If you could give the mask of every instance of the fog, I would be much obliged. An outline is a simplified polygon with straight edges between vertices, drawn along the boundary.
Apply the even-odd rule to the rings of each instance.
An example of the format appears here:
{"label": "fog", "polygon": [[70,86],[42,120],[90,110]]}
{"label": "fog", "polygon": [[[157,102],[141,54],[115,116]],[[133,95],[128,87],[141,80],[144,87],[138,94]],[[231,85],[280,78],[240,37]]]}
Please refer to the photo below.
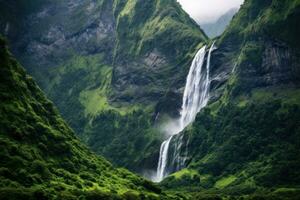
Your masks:
{"label": "fog", "polygon": [[244,1],[245,0],[177,0],[182,6],[183,9],[199,24],[203,24],[213,22],[217,20],[220,16],[224,14],[232,8],[235,8],[240,6]]}

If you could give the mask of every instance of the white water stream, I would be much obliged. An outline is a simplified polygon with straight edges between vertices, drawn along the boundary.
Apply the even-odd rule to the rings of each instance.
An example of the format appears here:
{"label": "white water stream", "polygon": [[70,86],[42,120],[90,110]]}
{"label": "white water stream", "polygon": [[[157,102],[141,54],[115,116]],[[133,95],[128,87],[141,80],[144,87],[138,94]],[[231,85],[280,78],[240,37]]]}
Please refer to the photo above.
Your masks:
{"label": "white water stream", "polygon": [[[203,67],[204,62],[206,53],[206,46],[202,47],[197,53],[194,58],[187,77],[183,98],[179,121],[178,120],[178,125],[175,130],[176,131],[172,130],[171,136],[161,144],[158,164],[156,178],[155,176],[154,181],[158,182],[162,181],[164,177],[168,175],[169,172],[167,171],[168,165],[168,161],[169,147],[173,137],[178,134],[186,127],[192,122],[194,121],[197,114],[203,107],[205,107],[209,99],[209,88],[210,82],[209,77],[210,63],[211,53],[214,47],[213,43],[209,50],[206,64],[206,68]],[[180,157],[178,152],[174,152],[175,157],[174,158],[175,163],[179,166],[175,168],[177,169],[184,166],[185,160]],[[176,144],[177,148],[175,148],[175,151],[179,151],[182,144],[182,137],[180,137],[179,144]]]}

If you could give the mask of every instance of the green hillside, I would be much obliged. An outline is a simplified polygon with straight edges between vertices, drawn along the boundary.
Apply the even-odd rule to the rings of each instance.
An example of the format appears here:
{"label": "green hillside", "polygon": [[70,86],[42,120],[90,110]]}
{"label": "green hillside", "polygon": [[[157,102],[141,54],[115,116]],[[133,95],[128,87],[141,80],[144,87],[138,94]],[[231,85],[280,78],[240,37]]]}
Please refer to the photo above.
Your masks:
{"label": "green hillside", "polygon": [[7,50],[5,41],[1,37],[0,44],[0,62],[1,67],[0,80],[0,97],[1,101],[0,108],[0,144],[1,148],[0,175],[0,199],[7,199],[124,199],[137,199],[142,198],[159,199],[164,198],[159,188],[151,183],[131,173],[124,169],[117,169],[104,159],[93,154],[83,145],[79,141],[74,135],[74,133],[60,116],[54,106],[45,96],[32,79],[12,56]]}
{"label": "green hillside", "polygon": [[[196,200],[207,199],[296,200],[300,198],[300,39],[300,0],[245,0],[240,9],[222,35],[212,41],[181,7],[176,0],[29,0],[0,0],[0,33],[8,39],[8,44],[16,60],[9,52],[3,39],[0,40],[0,148],[0,199],[186,199]],[[171,139],[167,155],[162,156],[167,162],[165,169],[169,175],[157,185],[126,170],[153,178],[157,168],[161,145],[166,136],[163,129],[173,128],[168,122],[179,117],[183,94],[188,72],[195,54],[204,44],[208,47],[202,68],[207,65],[210,83],[208,104],[197,116],[195,121]],[[208,49],[214,43],[216,47],[212,49],[210,63],[208,67]],[[203,95],[202,86],[190,96]],[[24,70],[21,65],[33,76],[37,83]],[[192,73],[192,78],[200,77]]]}
{"label": "green hillside", "polygon": [[[198,26],[181,8],[175,0],[158,0],[145,2],[134,0],[125,1],[119,0],[82,1],[77,3],[72,1],[48,1],[42,2],[35,0],[25,6],[23,2],[14,0],[10,2],[0,1],[0,6],[6,10],[13,10],[0,20],[0,26],[4,29],[9,23],[9,28],[6,34],[10,40],[13,51],[16,56],[58,108],[64,118],[74,130],[77,135],[97,153],[104,156],[117,165],[142,173],[141,169],[155,169],[161,139],[158,132],[153,126],[155,116],[158,112],[170,115],[177,115],[178,102],[173,102],[168,108],[155,106],[160,102],[166,102],[168,93],[173,93],[180,99],[181,93],[177,91],[178,87],[182,87],[193,56],[199,44],[207,41],[207,37]],[[30,15],[18,11],[24,7]]]}
{"label": "green hillside", "polygon": [[[218,48],[212,57],[213,73],[219,71],[229,71],[228,81],[215,90],[223,91],[221,96],[213,100],[209,104],[197,117],[194,123],[184,131],[184,139],[189,150],[188,168],[174,174],[161,183],[166,188],[180,188],[184,190],[195,190],[199,187],[209,189],[202,194],[217,194],[238,196],[255,193],[261,198],[272,199],[299,199],[300,174],[298,169],[300,165],[299,155],[300,127],[299,48],[297,44],[296,32],[300,30],[295,27],[296,19],[299,19],[300,1],[263,1],[249,0],[244,3],[226,31],[217,41]],[[232,65],[230,69],[225,68]],[[215,95],[213,90],[211,95]]]}

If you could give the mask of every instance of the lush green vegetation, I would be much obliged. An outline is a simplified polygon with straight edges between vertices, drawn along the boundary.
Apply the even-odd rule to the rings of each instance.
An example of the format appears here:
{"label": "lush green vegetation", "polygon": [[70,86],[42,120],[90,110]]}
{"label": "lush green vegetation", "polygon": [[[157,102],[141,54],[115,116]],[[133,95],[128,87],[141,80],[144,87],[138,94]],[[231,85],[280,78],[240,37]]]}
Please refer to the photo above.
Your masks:
{"label": "lush green vegetation", "polygon": [[232,194],[238,195],[258,192],[264,188],[270,188],[266,193],[272,192],[271,188],[297,188],[300,186],[300,174],[298,168],[300,165],[299,153],[300,129],[300,111],[299,100],[297,104],[291,103],[286,103],[275,95],[263,102],[259,102],[251,98],[242,106],[230,103],[220,106],[217,111],[209,107],[199,114],[192,127],[187,130],[184,134],[188,134],[191,142],[189,146],[190,152],[189,170],[176,173],[165,180],[162,185],[168,188],[176,187],[188,189],[187,185],[194,189],[199,188],[215,188],[221,191],[231,191]]}
{"label": "lush green vegetation", "polygon": [[[172,194],[168,196],[157,186],[123,169],[116,169],[108,161],[94,155],[76,139],[73,132],[59,115],[57,111],[32,80],[6,50],[4,41],[0,39],[0,149],[0,197],[11,199],[178,199],[300,199],[300,147],[299,32],[299,0],[246,0],[240,11],[222,36],[217,40],[218,56],[226,58],[216,67],[234,68],[228,80],[222,87],[222,96],[209,104],[197,117],[194,123],[182,133],[188,140],[189,157],[186,168],[171,175],[160,184]],[[11,34],[25,40],[19,32],[29,14],[35,14],[45,2],[60,8],[33,27],[26,27],[26,32],[31,33],[28,43],[37,41],[53,50],[50,54],[40,49],[45,66],[36,61],[35,66],[26,66],[36,77],[44,90],[55,103],[66,120],[80,137],[95,153],[103,155],[115,164],[142,173],[144,169],[156,169],[160,140],[159,132],[154,126],[154,111],[164,117],[164,113],[180,106],[174,91],[183,86],[188,68],[194,54],[207,41],[207,37],[180,7],[175,0],[161,0],[145,1],[133,0],[95,1],[91,9],[88,0],[68,14],[66,1],[50,1],[30,0],[25,3],[21,1],[8,2],[0,1],[0,26],[3,30],[10,23]],[[67,36],[60,44],[65,48],[63,53],[51,43],[53,38],[44,38],[63,16],[65,20],[60,31]],[[104,23],[103,41],[88,34],[98,23],[97,19]],[[18,56],[27,64],[33,56],[22,53]],[[82,42],[78,45],[68,41],[69,37]],[[159,64],[149,65],[148,61],[159,60]],[[89,41],[84,43],[82,37]]]}
{"label": "lush green vegetation", "polygon": [[[185,80],[185,75],[195,51],[199,47],[199,43],[208,39],[199,28],[180,7],[178,3],[172,0],[168,1],[159,0],[146,2],[133,0],[127,1],[116,0],[112,1],[99,1],[94,5],[96,10],[103,12],[111,21],[115,33],[97,44],[97,38],[91,38],[89,45],[93,46],[98,45],[93,52],[87,54],[78,52],[77,48],[69,45],[61,55],[57,55],[48,61],[59,64],[41,70],[40,65],[35,69],[28,65],[38,82],[58,108],[65,119],[84,142],[90,146],[92,150],[104,156],[117,165],[136,171],[142,168],[155,168],[157,156],[161,139],[158,132],[153,126],[153,121],[156,103],[167,97],[163,95],[180,82]],[[90,17],[84,12],[84,8],[89,4],[85,4],[73,14],[77,14],[72,18],[67,18],[63,26],[69,32],[76,34],[85,26]],[[163,66],[151,67],[147,66],[142,58],[152,52],[156,52],[164,58]],[[45,19],[45,23],[39,23],[33,27],[35,37],[39,38],[40,30],[44,33],[49,25],[59,20],[60,14]],[[123,80],[123,76],[117,74],[117,70],[126,71],[127,78]],[[119,79],[123,83],[121,88],[116,86]],[[56,6],[64,5],[64,0]],[[79,19],[74,24],[73,18]]]}
{"label": "lush green vegetation", "polygon": [[[223,92],[220,98],[210,103],[197,117],[194,123],[183,132],[184,138],[188,138],[189,159],[186,169],[171,175],[160,184],[168,189],[194,192],[196,198],[213,198],[278,199],[299,199],[300,177],[299,169],[300,165],[299,153],[300,141],[300,102],[298,58],[299,52],[299,39],[294,36],[299,29],[294,25],[295,21],[298,17],[300,1],[283,1],[271,0],[267,1],[247,0],[224,34],[216,42],[227,57],[223,61],[230,63],[234,67],[228,80],[223,86]],[[268,51],[274,51],[276,54],[269,54]],[[288,52],[288,56],[283,56],[284,52]],[[278,63],[272,64],[275,59]],[[282,62],[285,58],[288,62]]]}
{"label": "lush green vegetation", "polygon": [[[199,43],[207,40],[206,36],[181,8],[177,2],[172,0],[139,1],[133,0],[115,0],[83,1],[72,9],[65,9],[74,6],[66,1],[43,1],[37,0],[23,1],[18,0],[8,2],[0,0],[0,27],[3,31],[8,25],[9,31],[7,36],[19,59],[58,108],[62,115],[78,136],[96,152],[108,158],[115,164],[135,170],[143,168],[154,168],[161,138],[153,127],[153,121],[156,103],[166,97],[164,94],[185,80],[185,75],[195,51],[199,47]],[[162,66],[149,66],[154,58],[144,59],[153,52],[162,58]],[[47,47],[35,52],[35,56],[25,51],[38,46]],[[63,40],[57,41],[55,33],[64,35]],[[27,42],[19,47],[25,37]],[[98,21],[101,21],[101,27],[98,27]],[[93,29],[97,29],[97,33],[92,33]]]}
{"label": "lush green vegetation", "polygon": [[[170,90],[174,89],[183,82],[190,65],[191,60],[199,44],[208,41],[207,37],[195,22],[184,12],[176,1],[172,0],[158,0],[145,2],[134,0],[125,1],[117,0],[114,3],[114,13],[116,20],[116,45],[114,50],[115,70],[116,74],[113,78],[114,87],[114,96],[119,99],[121,98],[121,102],[130,101],[134,103],[138,102],[143,104],[154,103]],[[158,58],[152,57],[148,58],[149,54],[154,54],[164,61],[161,63],[150,66],[144,62],[154,62]],[[125,71],[125,77],[118,76],[117,71]],[[118,81],[118,78],[122,79],[127,84],[123,84]]]}
{"label": "lush green vegetation", "polygon": [[300,29],[298,27],[296,22],[299,17],[300,1],[298,0],[268,0],[264,1],[254,0],[246,0],[242,6],[237,16],[235,16],[230,25],[222,36],[220,42],[224,41],[229,38],[235,38],[237,42],[242,41],[251,37],[253,38],[262,35],[269,36],[269,39],[279,39],[283,41],[287,42],[292,46],[298,48],[299,46],[299,39],[298,37]]}
{"label": "lush green vegetation", "polygon": [[0,80],[0,97],[1,101],[0,108],[0,145],[1,149],[0,156],[0,198],[3,199],[146,199],[158,199],[165,198],[160,189],[152,183],[134,175],[126,170],[113,168],[111,164],[104,159],[93,154],[77,140],[73,132],[60,116],[50,101],[46,99],[44,95],[29,75],[23,70],[15,59],[8,53],[5,42],[1,37],[0,44],[0,63],[1,67]]}
{"label": "lush green vegetation", "polygon": [[[120,105],[115,103],[111,103],[108,98],[111,92],[112,67],[107,65],[102,65],[103,57],[100,53],[92,56],[80,56],[73,58],[61,66],[53,69],[49,72],[49,83],[47,91],[52,99],[56,99],[56,104],[60,109],[63,115],[79,135],[90,147],[95,152],[106,157],[116,165],[126,167],[131,169],[137,171],[142,167],[155,167],[156,161],[154,161],[158,152],[158,147],[160,143],[157,130],[152,127],[152,116],[153,106],[149,105],[147,107],[137,104],[129,105],[131,104]],[[57,101],[58,99],[62,99],[62,101]],[[147,157],[150,160],[146,162]]]}
{"label": "lush green vegetation", "polygon": [[157,49],[165,55],[172,58],[173,62],[185,56],[188,50],[192,49],[200,42],[208,40],[203,31],[200,31],[198,27],[180,7],[177,2],[170,0],[160,0],[145,2],[134,0],[130,0],[125,3],[124,1],[115,1],[115,14],[117,17],[118,45],[117,52],[119,57],[125,54],[140,56],[154,49]]}
{"label": "lush green vegetation", "polygon": [[152,127],[151,123],[149,120],[150,116],[145,114],[142,110],[137,110],[124,116],[121,115],[115,111],[111,110],[97,115],[88,127],[86,131],[89,135],[88,144],[94,151],[110,159],[120,166],[124,166],[133,170],[141,173],[145,170],[150,169],[156,169],[157,159],[159,149],[157,148],[160,144],[159,137],[159,131]]}

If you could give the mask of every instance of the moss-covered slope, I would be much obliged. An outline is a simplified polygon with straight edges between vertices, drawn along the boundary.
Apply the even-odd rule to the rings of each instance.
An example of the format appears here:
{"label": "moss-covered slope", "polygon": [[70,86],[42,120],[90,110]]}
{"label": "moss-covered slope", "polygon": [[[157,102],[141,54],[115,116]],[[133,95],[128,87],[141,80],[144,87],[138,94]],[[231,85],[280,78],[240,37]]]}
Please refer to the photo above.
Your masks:
{"label": "moss-covered slope", "polygon": [[155,102],[165,94],[168,90],[184,86],[185,77],[187,73],[192,55],[188,55],[189,53],[193,54],[200,42],[207,42],[207,37],[196,23],[184,12],[176,1],[172,0],[158,0],[146,2],[134,0],[128,1],[115,1],[116,30],[117,42],[115,52],[115,64],[113,82],[116,92],[114,97],[132,102],[150,103]]}
{"label": "moss-covered slope", "polygon": [[[0,0],[0,6],[3,11],[0,18],[1,31],[9,38],[13,51],[17,57],[59,109],[62,115],[83,141],[90,145],[94,151],[106,157],[116,164],[127,167],[136,171],[146,168],[155,169],[158,155],[160,141],[152,127],[155,114],[161,111],[175,115],[180,104],[181,94],[178,88],[183,87],[188,68],[199,43],[207,42],[207,38],[200,28],[181,8],[175,0],[156,0],[150,1],[130,0],[126,1],[122,0],[78,1],[74,0],[48,1],[31,0],[26,6],[22,1],[15,0],[8,2]],[[176,101],[172,101],[168,106],[155,106],[159,102],[166,102],[166,93],[171,93]],[[125,149],[121,144],[127,144]],[[24,8],[25,12],[18,12]],[[13,10],[10,13],[4,10]],[[136,121],[136,117],[142,120]]]}
{"label": "moss-covered slope", "polygon": [[300,4],[298,0],[286,1],[269,0],[263,1],[247,0],[242,6],[238,14],[236,14],[231,23],[224,33],[217,41],[218,50],[214,52],[212,63],[212,71],[213,77],[212,84],[213,90],[212,95],[217,98],[220,96],[221,90],[225,89],[224,84],[234,72],[236,76],[235,81],[235,87],[232,91],[234,96],[235,95],[257,88],[264,88],[270,86],[289,85],[299,85],[300,70],[299,51],[299,29],[296,21],[300,18],[299,14]]}
{"label": "moss-covered slope", "polygon": [[299,47],[296,34],[299,30],[294,23],[299,19],[300,1],[284,1],[270,0],[264,1],[246,0],[226,31],[216,42],[218,49],[212,53],[212,73],[211,100],[207,108],[200,112],[193,124],[184,131],[184,148],[189,150],[187,168],[167,178],[162,184],[167,187],[186,188],[187,185],[209,189],[207,193],[221,193],[224,197],[228,194],[237,196],[256,193],[263,198],[295,198],[299,198],[299,169],[300,165],[299,154],[300,120]]}
{"label": "moss-covered slope", "polygon": [[1,37],[0,42],[0,97],[1,101],[0,106],[0,145],[1,149],[0,156],[0,199],[7,199],[106,199],[159,198],[164,198],[159,189],[151,183],[123,169],[117,169],[104,159],[93,154],[83,145],[79,141],[74,135],[74,133],[60,116],[58,112],[32,79],[12,56],[7,50],[5,41]]}

